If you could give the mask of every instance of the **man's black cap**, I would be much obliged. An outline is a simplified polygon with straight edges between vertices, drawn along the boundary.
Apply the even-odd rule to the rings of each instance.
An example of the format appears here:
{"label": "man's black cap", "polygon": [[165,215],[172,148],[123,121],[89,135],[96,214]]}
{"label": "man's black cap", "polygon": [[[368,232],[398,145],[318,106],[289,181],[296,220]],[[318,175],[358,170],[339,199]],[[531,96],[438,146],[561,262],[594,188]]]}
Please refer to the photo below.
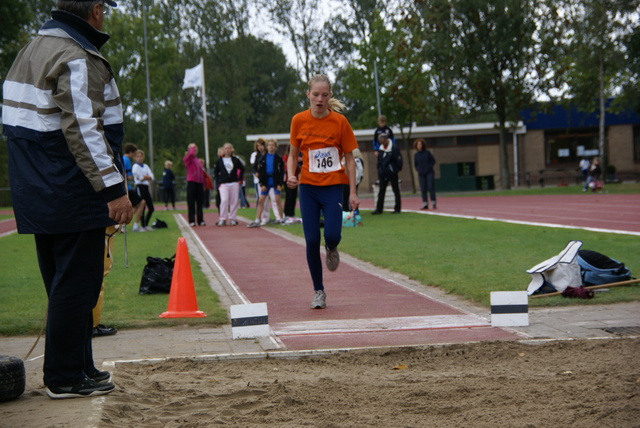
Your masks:
{"label": "man's black cap", "polygon": [[[113,0],[103,0],[104,2],[105,3],[112,7],[117,7],[117,3]],[[79,2],[93,1],[95,0],[75,0]]]}

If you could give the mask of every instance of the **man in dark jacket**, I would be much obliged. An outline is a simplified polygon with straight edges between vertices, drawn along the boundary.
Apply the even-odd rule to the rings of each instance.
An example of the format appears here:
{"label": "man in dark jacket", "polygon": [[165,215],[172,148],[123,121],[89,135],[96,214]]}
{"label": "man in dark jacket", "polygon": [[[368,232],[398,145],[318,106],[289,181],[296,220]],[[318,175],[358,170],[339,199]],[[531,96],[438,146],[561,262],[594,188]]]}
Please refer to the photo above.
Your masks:
{"label": "man in dark jacket", "polygon": [[121,149],[123,134],[122,106],[111,68],[98,50],[110,37],[101,31],[107,6],[117,6],[113,0],[59,0],[50,20],[45,23],[35,38],[20,52],[8,74],[3,87],[4,99],[3,109],[4,135],[8,138],[10,183],[14,210],[19,233],[34,234],[39,264],[48,297],[48,306],[43,377],[47,395],[53,399],[105,395],[114,389],[109,373],[95,369],[92,352],[92,309],[96,305],[102,282],[106,227],[130,222],[132,210],[124,184]]}
{"label": "man in dark jacket", "polygon": [[391,184],[395,197],[394,213],[401,213],[401,198],[399,186],[398,174],[402,168],[403,162],[401,154],[398,148],[389,137],[387,133],[383,133],[379,135],[380,146],[378,150],[377,161],[377,165],[379,184],[378,198],[376,208],[371,214],[381,214],[383,210],[385,195],[387,184]]}

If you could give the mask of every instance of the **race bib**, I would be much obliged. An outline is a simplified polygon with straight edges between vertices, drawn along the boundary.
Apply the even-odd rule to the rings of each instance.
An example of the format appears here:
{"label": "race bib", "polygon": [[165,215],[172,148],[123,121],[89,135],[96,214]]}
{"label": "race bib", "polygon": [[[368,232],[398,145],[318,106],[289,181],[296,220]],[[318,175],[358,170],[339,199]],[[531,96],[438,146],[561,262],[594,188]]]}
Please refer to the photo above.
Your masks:
{"label": "race bib", "polygon": [[314,173],[325,173],[342,170],[338,148],[334,147],[330,147],[326,148],[309,150],[309,172]]}

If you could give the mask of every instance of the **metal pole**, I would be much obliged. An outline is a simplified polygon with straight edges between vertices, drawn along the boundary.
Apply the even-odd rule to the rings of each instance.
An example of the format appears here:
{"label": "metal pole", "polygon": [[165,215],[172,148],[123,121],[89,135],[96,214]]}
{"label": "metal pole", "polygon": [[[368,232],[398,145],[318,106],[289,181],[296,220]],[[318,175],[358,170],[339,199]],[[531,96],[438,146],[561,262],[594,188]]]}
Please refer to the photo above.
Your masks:
{"label": "metal pole", "polygon": [[518,146],[518,140],[516,131],[517,131],[518,124],[516,122],[513,126],[513,132],[512,136],[513,144],[514,168],[514,179],[515,187],[518,188],[519,184],[519,179]]}
{"label": "metal pole", "polygon": [[203,57],[201,57],[200,62],[202,89],[202,106],[203,118],[204,134],[205,156],[205,163],[207,172],[210,172],[209,153],[208,128],[207,123],[206,93],[205,88],[205,78]]}
{"label": "metal pole", "polygon": [[599,62],[599,105],[600,109],[599,126],[599,145],[598,143],[600,162],[600,166],[602,169],[603,182],[607,179],[606,172],[606,168],[608,163],[607,154],[605,150],[606,141],[605,138],[605,127],[606,109],[605,104],[604,81],[604,64],[603,55],[601,52]]}
{"label": "metal pole", "polygon": [[380,101],[380,94],[378,81],[377,60],[378,59],[374,59],[374,70],[375,80],[376,96],[377,104],[378,116],[382,116]]}
{"label": "metal pole", "polygon": [[146,11],[146,2],[143,0],[142,4],[143,24],[143,31],[145,63],[146,85],[146,96],[148,116],[148,149],[149,165],[152,171],[154,170],[153,136],[152,125],[152,114],[150,91],[149,64],[148,58],[147,41]]}

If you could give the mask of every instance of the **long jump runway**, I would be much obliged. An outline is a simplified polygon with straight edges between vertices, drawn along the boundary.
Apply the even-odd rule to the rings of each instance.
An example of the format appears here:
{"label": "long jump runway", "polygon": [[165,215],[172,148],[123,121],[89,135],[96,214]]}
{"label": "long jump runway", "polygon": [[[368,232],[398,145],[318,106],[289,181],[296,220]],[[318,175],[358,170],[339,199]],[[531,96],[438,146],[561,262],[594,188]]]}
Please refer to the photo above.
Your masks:
{"label": "long jump runway", "polygon": [[313,296],[313,289],[306,262],[304,243],[289,239],[265,228],[248,229],[242,221],[239,226],[213,227],[197,227],[193,230],[206,248],[226,272],[247,303],[267,302],[269,323],[281,345],[288,350],[308,350],[319,349],[463,342],[485,340],[513,340],[519,338],[516,334],[490,326],[489,317],[482,318],[426,296],[399,283],[344,261],[336,272],[324,272],[325,290],[327,294],[327,309],[313,311],[309,306]]}

